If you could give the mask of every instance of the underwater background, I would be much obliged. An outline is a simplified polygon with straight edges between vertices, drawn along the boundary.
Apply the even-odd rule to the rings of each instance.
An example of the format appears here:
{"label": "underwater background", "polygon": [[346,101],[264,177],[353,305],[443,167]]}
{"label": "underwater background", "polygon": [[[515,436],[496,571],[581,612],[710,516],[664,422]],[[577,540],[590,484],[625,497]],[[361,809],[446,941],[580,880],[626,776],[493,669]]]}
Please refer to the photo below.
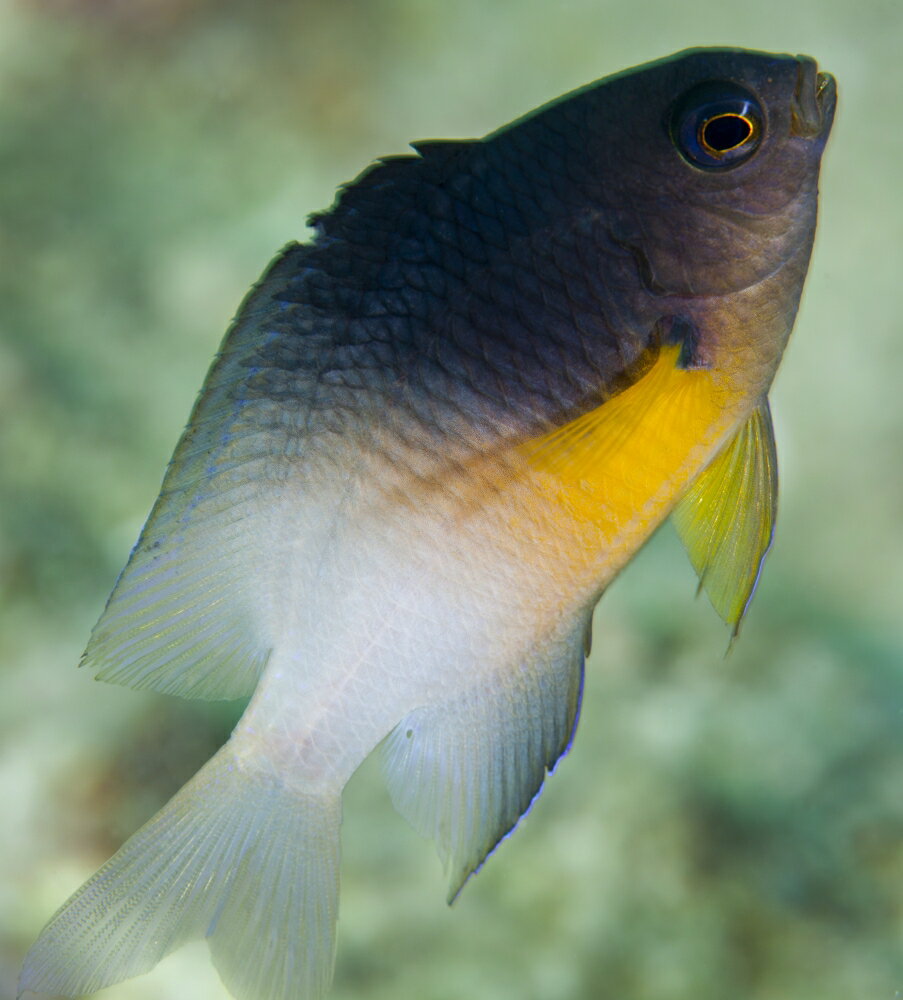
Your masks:
{"label": "underwater background", "polygon": [[[839,110],[822,169],[821,223],[797,326],[772,393],[782,478],[776,543],[740,638],[726,659],[727,631],[707,603],[670,527],[663,528],[600,602],[577,741],[514,838],[503,844],[450,910],[436,855],[392,810],[376,767],[365,764],[346,794],[336,1000],[722,1000],[729,995],[757,1000],[886,1000],[903,995],[903,331],[903,6],[894,0],[600,0],[430,3],[425,0],[0,0],[0,997],[13,997],[21,957],[49,916],[224,741],[241,706],[184,702],[95,683],[75,665],[148,510],[207,367],[243,294],[282,244],[305,236],[304,220],[378,155],[403,152],[409,139],[480,136],[575,86],[688,46],[722,44],[814,55],[839,81]],[[97,994],[109,1000],[225,1000],[202,942],[172,955],[152,973]]]}

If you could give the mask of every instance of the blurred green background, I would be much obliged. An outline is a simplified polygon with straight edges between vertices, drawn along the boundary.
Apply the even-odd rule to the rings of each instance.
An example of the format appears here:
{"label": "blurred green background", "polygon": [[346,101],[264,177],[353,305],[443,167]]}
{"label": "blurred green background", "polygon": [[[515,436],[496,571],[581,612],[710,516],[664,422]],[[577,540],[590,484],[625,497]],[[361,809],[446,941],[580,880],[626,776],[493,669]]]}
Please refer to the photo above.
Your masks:
{"label": "blurred green background", "polygon": [[[903,274],[903,58],[903,6],[896,0],[600,0],[430,3],[423,0],[247,0],[3,0],[0,4],[0,880],[0,996],[11,996],[22,955],[50,914],[213,750],[229,731],[235,707],[180,702],[102,685],[74,669],[91,627],[143,521],[207,365],[243,293],[281,244],[304,235],[304,216],[331,203],[335,187],[380,154],[401,152],[412,138],[478,136],[572,87],[687,46],[719,43],[811,54],[838,77],[841,105],[823,169],[821,226],[798,325],[772,395],[783,474],[777,543],[740,641],[725,660],[727,634],[705,602],[669,528],[658,535],[600,604],[580,733],[537,807],[449,911],[433,850],[393,814],[375,767],[366,764],[347,793],[336,1000],[576,1000],[891,999],[903,986],[903,347],[897,300]],[[173,955],[152,974],[101,993],[109,1000],[220,1000],[225,994],[200,943]]]}

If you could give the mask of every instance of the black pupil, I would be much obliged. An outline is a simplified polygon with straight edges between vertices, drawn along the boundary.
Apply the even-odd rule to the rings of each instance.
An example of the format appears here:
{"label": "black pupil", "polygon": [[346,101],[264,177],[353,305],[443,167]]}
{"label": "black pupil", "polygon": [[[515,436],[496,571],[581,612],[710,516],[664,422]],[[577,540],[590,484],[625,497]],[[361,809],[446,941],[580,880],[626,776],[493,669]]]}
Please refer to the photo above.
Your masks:
{"label": "black pupil", "polygon": [[714,151],[721,153],[727,152],[743,144],[752,135],[752,128],[748,120],[738,115],[732,114],[722,114],[705,123],[702,130],[702,137],[704,144]]}

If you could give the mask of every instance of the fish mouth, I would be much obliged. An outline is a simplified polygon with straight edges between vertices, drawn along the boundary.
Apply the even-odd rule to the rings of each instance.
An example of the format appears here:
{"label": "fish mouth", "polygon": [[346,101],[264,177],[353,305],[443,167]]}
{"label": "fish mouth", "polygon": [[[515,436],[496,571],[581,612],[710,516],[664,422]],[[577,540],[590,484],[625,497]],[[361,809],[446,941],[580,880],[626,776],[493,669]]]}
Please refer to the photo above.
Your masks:
{"label": "fish mouth", "polygon": [[815,60],[807,56],[797,56],[798,68],[796,87],[791,102],[791,135],[807,138],[826,137],[832,124],[836,103],[836,84],[833,75],[819,71]]}

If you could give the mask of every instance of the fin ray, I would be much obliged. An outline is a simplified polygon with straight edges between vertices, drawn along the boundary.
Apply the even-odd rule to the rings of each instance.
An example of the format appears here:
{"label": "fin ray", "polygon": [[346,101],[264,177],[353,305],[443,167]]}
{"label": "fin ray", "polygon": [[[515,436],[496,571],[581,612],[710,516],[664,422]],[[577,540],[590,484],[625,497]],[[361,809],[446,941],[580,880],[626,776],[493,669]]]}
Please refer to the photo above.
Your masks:
{"label": "fin ray", "polygon": [[167,471],[160,495],[91,635],[82,661],[100,680],[187,697],[233,700],[251,695],[269,654],[270,640],[263,632],[252,579],[263,558],[262,544],[268,535],[268,524],[261,512],[274,490],[272,457],[284,444],[272,438],[276,431],[260,432],[275,421],[269,403],[249,388],[255,369],[252,361],[261,339],[261,328],[278,322],[273,297],[291,271],[296,247],[289,246],[248,296],[225,339]]}
{"label": "fin ray", "polygon": [[154,817],[53,916],[26,958],[18,990],[68,996],[83,995],[150,970],[157,962],[189,939],[207,936],[214,961],[226,987],[240,1000],[315,1000],[326,993],[332,976],[338,885],[339,794],[303,794],[242,769],[227,745]]}
{"label": "fin ray", "polygon": [[416,709],[398,724],[382,746],[383,764],[391,797],[398,811],[423,835],[434,839],[450,880],[449,901],[453,901],[464,884],[530,807],[559,758],[569,749],[577,723],[582,690],[583,650],[586,622],[581,618],[576,629],[532,660],[502,672],[490,673],[463,694],[442,703]]}
{"label": "fin ray", "polygon": [[[214,476],[205,485],[205,495],[189,510],[184,497],[161,496],[92,634],[82,661],[102,680],[189,697],[230,699],[245,697],[252,692],[268,655],[268,646],[255,621],[244,585],[256,559],[254,519],[248,497],[223,511],[223,496],[214,496],[217,486]],[[246,495],[253,488],[245,484]]]}
{"label": "fin ray", "polygon": [[736,635],[756,587],[764,561],[772,541],[776,517],[778,473],[771,416],[767,400],[763,400],[733,438],[705,470],[675,508],[672,520],[700,579],[700,587],[705,590],[717,612]]}

